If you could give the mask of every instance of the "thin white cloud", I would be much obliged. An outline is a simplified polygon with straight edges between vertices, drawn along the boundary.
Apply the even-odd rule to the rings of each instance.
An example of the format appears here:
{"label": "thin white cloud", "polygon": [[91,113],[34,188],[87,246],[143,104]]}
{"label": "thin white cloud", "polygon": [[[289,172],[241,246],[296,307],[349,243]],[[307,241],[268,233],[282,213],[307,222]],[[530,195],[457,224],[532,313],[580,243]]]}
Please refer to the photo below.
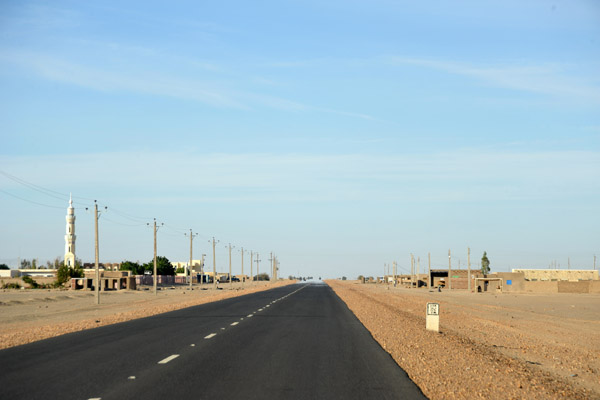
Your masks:
{"label": "thin white cloud", "polygon": [[600,89],[595,82],[585,82],[583,78],[570,76],[564,72],[564,68],[557,64],[538,65],[496,66],[477,66],[469,64],[448,61],[419,58],[399,57],[390,57],[390,62],[396,65],[414,65],[443,71],[453,74],[466,76],[474,78],[493,86],[560,97],[585,101],[600,102]]}
{"label": "thin white cloud", "polygon": [[[104,92],[115,92],[122,91],[177,98],[196,101],[213,106],[245,110],[259,106],[288,111],[299,112],[297,111],[327,113],[368,120],[381,121],[365,113],[350,112],[314,106],[276,96],[215,86],[214,84],[197,80],[175,78],[158,72],[152,73],[145,71],[130,73],[120,71],[116,72],[106,69],[102,69],[71,62],[43,54],[20,51],[5,51],[0,53],[0,60],[21,66],[30,70],[46,79]],[[221,69],[212,64],[203,64],[199,67],[217,72]]]}
{"label": "thin white cloud", "polygon": [[[120,153],[92,154],[64,157],[57,156],[31,157],[19,156],[7,157],[5,162],[24,179],[31,182],[42,182],[52,188],[65,185],[60,171],[76,171],[69,184],[81,191],[99,190],[103,193],[117,192],[124,196],[146,196],[173,202],[182,201],[262,201],[271,202],[370,201],[374,199],[386,201],[502,201],[525,200],[545,201],[558,198],[574,199],[600,195],[600,162],[600,153],[592,151],[556,151],[529,153],[509,152],[488,152],[475,149],[468,151],[411,155],[390,155],[224,154],[172,153]],[[149,159],[165,161],[158,163],[148,163]],[[87,197],[100,195],[97,193],[86,193]],[[36,165],[45,165],[41,171]]]}
{"label": "thin white cloud", "polygon": [[248,107],[217,88],[212,88],[209,84],[199,81],[181,80],[157,74],[155,75],[141,72],[135,75],[94,68],[62,60],[49,56],[34,53],[20,52],[7,52],[0,54],[0,58],[6,62],[11,62],[30,69],[47,79],[105,92],[118,91],[125,91],[193,100],[216,106],[243,109],[247,109]]}

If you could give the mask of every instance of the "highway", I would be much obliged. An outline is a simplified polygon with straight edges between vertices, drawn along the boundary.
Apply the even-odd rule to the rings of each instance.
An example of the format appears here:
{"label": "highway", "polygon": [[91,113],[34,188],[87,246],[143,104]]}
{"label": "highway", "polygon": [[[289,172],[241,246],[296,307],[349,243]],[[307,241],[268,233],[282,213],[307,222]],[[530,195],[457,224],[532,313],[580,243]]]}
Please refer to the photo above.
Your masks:
{"label": "highway", "polygon": [[421,392],[327,285],[318,283],[292,285],[131,321],[70,334],[0,351],[0,398],[7,399],[342,399],[425,399]]}

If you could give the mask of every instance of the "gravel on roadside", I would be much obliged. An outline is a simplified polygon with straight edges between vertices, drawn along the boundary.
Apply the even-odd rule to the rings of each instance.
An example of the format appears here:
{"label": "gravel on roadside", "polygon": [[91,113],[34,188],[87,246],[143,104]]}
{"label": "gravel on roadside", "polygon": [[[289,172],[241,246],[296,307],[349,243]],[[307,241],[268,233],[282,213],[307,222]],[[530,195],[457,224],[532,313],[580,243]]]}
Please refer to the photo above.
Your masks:
{"label": "gravel on roadside", "polygon": [[[500,351],[502,338],[496,335],[495,339],[498,344],[498,350],[478,340],[476,335],[470,335],[441,326],[440,333],[426,331],[425,326],[425,307],[426,299],[413,297],[405,291],[394,291],[374,290],[367,285],[346,281],[326,281],[330,286],[371,333],[374,338],[421,389],[426,396],[433,400],[486,398],[492,399],[600,399],[600,394],[596,391],[571,384],[562,377],[539,368],[533,363],[511,357]],[[470,325],[471,321],[468,313],[461,313],[459,324]],[[483,325],[473,323],[481,330]],[[489,325],[490,332],[495,328]]]}

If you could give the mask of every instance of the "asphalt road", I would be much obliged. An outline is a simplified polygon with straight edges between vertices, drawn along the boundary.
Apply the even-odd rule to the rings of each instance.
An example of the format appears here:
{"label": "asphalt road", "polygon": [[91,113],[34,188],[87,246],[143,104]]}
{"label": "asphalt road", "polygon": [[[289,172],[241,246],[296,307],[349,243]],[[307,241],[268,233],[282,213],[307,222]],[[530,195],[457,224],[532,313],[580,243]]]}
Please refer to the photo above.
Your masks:
{"label": "asphalt road", "polygon": [[370,334],[329,287],[323,284],[297,284],[150,317],[66,335],[0,351],[0,398],[5,399],[320,399],[425,399],[419,389],[372,338]]}

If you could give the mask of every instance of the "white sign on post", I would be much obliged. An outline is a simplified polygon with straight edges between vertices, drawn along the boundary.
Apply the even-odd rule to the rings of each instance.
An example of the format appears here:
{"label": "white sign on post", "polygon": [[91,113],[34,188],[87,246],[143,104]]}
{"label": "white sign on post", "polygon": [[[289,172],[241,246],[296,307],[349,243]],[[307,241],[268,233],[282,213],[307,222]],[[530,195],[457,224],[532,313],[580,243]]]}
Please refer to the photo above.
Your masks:
{"label": "white sign on post", "polygon": [[432,331],[439,332],[439,303],[427,303],[426,316],[426,329]]}

